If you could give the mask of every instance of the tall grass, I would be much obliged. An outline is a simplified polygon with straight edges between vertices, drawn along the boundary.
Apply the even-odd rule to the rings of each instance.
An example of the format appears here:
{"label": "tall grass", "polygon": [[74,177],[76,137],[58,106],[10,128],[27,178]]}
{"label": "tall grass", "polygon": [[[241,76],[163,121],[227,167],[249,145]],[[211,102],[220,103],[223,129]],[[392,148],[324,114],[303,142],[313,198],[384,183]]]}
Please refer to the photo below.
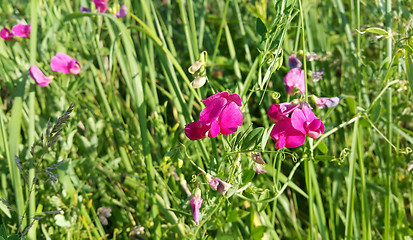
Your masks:
{"label": "tall grass", "polygon": [[[0,27],[12,27],[22,20],[32,25],[30,39],[19,39],[13,42],[0,41],[0,180],[0,219],[9,234],[14,233],[33,239],[188,239],[410,239],[413,234],[412,216],[413,206],[411,146],[413,142],[412,107],[413,58],[411,8],[410,1],[341,1],[296,0],[266,1],[211,0],[202,2],[190,0],[167,1],[109,1],[109,6],[115,8],[117,4],[127,4],[128,12],[127,18],[116,18],[111,11],[102,14],[96,11],[92,1],[45,1],[31,0],[29,4],[24,1],[0,1]],[[272,104],[294,100],[285,91],[283,79],[288,70],[288,56],[293,54],[301,58],[306,73],[324,69],[323,80],[316,82],[307,74],[305,100],[312,94],[322,97],[340,96],[340,105],[330,109],[312,109],[326,126],[325,133],[317,140],[308,139],[305,145],[299,148],[276,150],[269,135],[272,125],[266,112]],[[204,105],[201,101],[217,91],[237,92],[242,98],[243,125],[235,134],[191,141],[184,134],[185,125],[197,119]],[[231,182],[233,186],[225,197],[210,188],[202,174],[198,178],[203,200],[201,222],[196,226],[192,218],[188,192],[196,189],[195,176],[201,171]],[[32,143],[38,144],[48,127],[49,120],[53,125],[72,102],[75,107],[57,143],[39,158],[31,155]],[[50,59],[58,52],[63,52],[77,59],[83,68],[79,75],[68,75],[50,71]],[[207,51],[207,84],[198,90],[191,87],[192,76],[186,70],[199,58],[201,51]],[[44,88],[37,86],[27,72],[32,64],[39,66],[46,75],[54,75],[51,84]],[[250,155],[252,151],[261,153],[266,163],[267,174],[255,175]],[[45,172],[36,171],[60,162],[57,182],[48,182]],[[247,144],[250,133],[260,128],[259,138]],[[91,13],[80,13],[79,6],[93,8]],[[14,157],[19,157],[23,170],[19,170]],[[315,60],[305,57],[316,53]]]}

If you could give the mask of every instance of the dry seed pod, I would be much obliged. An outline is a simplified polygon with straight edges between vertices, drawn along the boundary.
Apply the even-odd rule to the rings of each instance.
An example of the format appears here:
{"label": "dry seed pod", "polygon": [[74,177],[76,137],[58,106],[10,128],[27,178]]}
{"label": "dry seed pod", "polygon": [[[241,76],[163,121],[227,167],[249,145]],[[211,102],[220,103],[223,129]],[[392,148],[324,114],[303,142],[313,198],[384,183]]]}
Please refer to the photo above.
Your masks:
{"label": "dry seed pod", "polygon": [[194,88],[199,88],[201,87],[206,83],[207,77],[203,76],[199,76],[197,77],[191,82],[191,86]]}

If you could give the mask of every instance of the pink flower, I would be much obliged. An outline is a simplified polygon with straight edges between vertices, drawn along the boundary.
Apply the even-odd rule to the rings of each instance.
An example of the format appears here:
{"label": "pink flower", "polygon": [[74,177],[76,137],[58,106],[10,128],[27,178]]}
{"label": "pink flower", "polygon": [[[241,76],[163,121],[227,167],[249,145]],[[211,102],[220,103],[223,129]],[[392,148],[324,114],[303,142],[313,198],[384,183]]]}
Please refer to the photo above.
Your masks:
{"label": "pink flower", "polygon": [[291,55],[290,57],[289,55],[289,66],[291,69],[296,68],[301,68],[302,64],[300,60],[295,57],[295,55]]}
{"label": "pink flower", "polygon": [[232,185],[226,182],[221,180],[221,179],[217,177],[213,177],[209,174],[207,174],[207,180],[212,189],[213,189],[219,192],[224,196],[225,196],[226,192],[232,187]]}
{"label": "pink flower", "polygon": [[0,32],[0,37],[6,41],[13,41],[14,39],[13,40],[13,35],[8,28],[4,27]]}
{"label": "pink flower", "polygon": [[287,93],[292,96],[296,94],[297,92],[300,93],[304,93],[305,91],[305,81],[304,70],[297,68],[292,68],[287,74],[284,79],[284,83],[285,83],[287,87],[286,88]]}
{"label": "pink flower", "polygon": [[239,107],[242,106],[240,95],[234,93],[234,94],[229,95],[227,91],[215,94],[206,99],[202,100],[206,106],[201,112],[199,121],[197,121],[190,123],[185,126],[185,133],[188,138],[193,141],[207,137],[216,137],[220,133],[227,135],[236,132],[238,127],[242,125],[243,117]]}
{"label": "pink flower", "polygon": [[291,123],[291,119],[290,118],[286,118],[276,123],[273,128],[270,134],[271,138],[275,141],[276,141],[275,146],[275,148],[280,149],[284,148],[282,147],[293,148],[298,147],[304,144],[306,136],[306,134],[294,129]]}
{"label": "pink flower", "polygon": [[309,107],[304,106],[302,109],[296,109],[292,114],[291,119],[291,123],[294,129],[298,130],[299,131],[304,134],[306,134],[310,137],[315,139],[319,137],[324,131],[324,125],[321,120],[316,117]]}
{"label": "pink flower", "polygon": [[31,25],[16,24],[12,29],[12,33],[14,36],[18,36],[24,38],[28,38],[30,37]]}
{"label": "pink flower", "polygon": [[191,211],[195,222],[197,226],[199,224],[200,216],[200,208],[203,201],[203,200],[201,197],[201,190],[198,188],[197,187],[193,195],[190,200],[191,207]]}
{"label": "pink flower", "polygon": [[312,72],[311,75],[312,78],[314,82],[318,82],[318,81],[322,80],[322,76],[324,73],[324,69],[321,70]]}
{"label": "pink flower", "polygon": [[93,0],[93,1],[95,5],[96,9],[100,11],[100,13],[105,13],[107,10],[107,4],[108,0]]}
{"label": "pink flower", "polygon": [[281,120],[288,118],[288,115],[297,108],[300,106],[288,103],[282,103],[280,104],[275,104],[271,105],[268,111],[268,114],[271,120],[275,123]]}
{"label": "pink flower", "polygon": [[42,86],[40,87],[44,87],[46,86],[50,83],[51,79],[45,76],[41,71],[36,65],[32,65],[29,69],[30,76],[36,81],[37,85]]}
{"label": "pink flower", "polygon": [[336,106],[337,106],[340,100],[338,97],[326,98],[328,97],[320,97],[315,100],[316,104],[318,107],[319,108],[325,108],[323,107],[330,108]]}
{"label": "pink flower", "polygon": [[255,162],[259,164],[265,164],[265,162],[262,157],[260,153],[252,152],[251,151],[251,156],[254,161]]}
{"label": "pink flower", "polygon": [[57,53],[56,56],[52,57],[51,62],[51,69],[54,71],[65,73],[70,73],[75,75],[79,73],[81,68],[77,60],[73,58],[72,58],[67,55],[63,53]]}
{"label": "pink flower", "polygon": [[120,18],[124,18],[127,14],[127,7],[126,5],[122,5],[120,8],[119,12],[116,13],[116,17]]}

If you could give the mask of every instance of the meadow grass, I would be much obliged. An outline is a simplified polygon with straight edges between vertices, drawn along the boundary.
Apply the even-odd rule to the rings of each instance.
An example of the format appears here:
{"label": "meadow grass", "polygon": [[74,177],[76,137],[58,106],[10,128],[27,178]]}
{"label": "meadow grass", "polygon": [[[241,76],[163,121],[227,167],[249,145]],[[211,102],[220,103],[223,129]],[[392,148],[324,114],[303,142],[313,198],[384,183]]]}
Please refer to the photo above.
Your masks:
{"label": "meadow grass", "polygon": [[[411,147],[413,143],[412,87],[413,83],[413,7],[410,1],[310,0],[205,0],[109,1],[108,6],[115,9],[124,3],[129,9],[126,18],[117,18],[111,8],[108,13],[99,13],[90,0],[0,1],[0,27],[11,27],[22,21],[31,24],[31,36],[11,42],[0,40],[0,199],[0,239],[177,239],[392,239],[411,239],[413,235],[413,163]],[[272,104],[294,100],[286,92],[283,79],[288,71],[288,56],[295,54],[302,61],[306,80],[305,100],[311,103],[311,94],[321,97],[340,97],[337,107],[312,110],[325,124],[325,133],[317,139],[308,138],[302,147],[277,150],[269,134],[273,125],[266,112]],[[184,134],[185,125],[196,120],[205,105],[200,101],[218,92],[238,93],[242,100],[243,125],[233,134],[191,141]],[[50,60],[60,51],[78,60],[82,68],[78,76],[51,71]],[[199,89],[191,88],[192,75],[186,70],[202,56],[206,56],[207,84]],[[201,219],[197,226],[191,214],[190,197],[197,185],[196,178],[202,193]],[[233,184],[225,196],[211,189],[201,172],[218,177]],[[50,84],[43,88],[37,85],[28,73],[30,65],[37,65],[45,74],[54,76]],[[262,153],[267,173],[258,175],[254,172],[251,152]],[[312,73],[324,69],[323,79],[317,82],[312,79]],[[81,6],[91,8],[91,12],[79,12]]]}

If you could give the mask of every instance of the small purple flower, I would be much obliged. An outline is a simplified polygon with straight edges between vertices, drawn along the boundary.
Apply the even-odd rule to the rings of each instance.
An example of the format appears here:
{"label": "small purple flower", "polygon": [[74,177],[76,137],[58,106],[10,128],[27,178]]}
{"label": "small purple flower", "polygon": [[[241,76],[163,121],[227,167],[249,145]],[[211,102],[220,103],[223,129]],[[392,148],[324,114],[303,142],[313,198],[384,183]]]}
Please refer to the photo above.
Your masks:
{"label": "small purple flower", "polygon": [[226,192],[232,187],[232,185],[226,182],[221,180],[221,179],[217,177],[213,177],[209,174],[206,175],[206,176],[210,186],[215,190],[219,192],[224,196],[225,196]]}
{"label": "small purple flower", "polygon": [[9,29],[5,27],[0,31],[0,37],[6,41],[12,41],[14,40],[13,35]]}
{"label": "small purple flower", "polygon": [[315,101],[318,108],[329,108],[334,107],[338,105],[340,100],[338,97],[334,97],[330,98],[326,97],[319,97],[321,98],[317,98]]}
{"label": "small purple flower", "polygon": [[255,162],[259,164],[265,164],[265,162],[262,157],[260,153],[252,152],[251,151],[251,156],[254,161]]}
{"label": "small purple flower", "polygon": [[256,173],[256,174],[260,174],[267,173],[267,172],[263,167],[263,165],[259,164],[255,164],[253,168]]}
{"label": "small purple flower", "polygon": [[80,7],[80,12],[91,12],[91,9],[81,6]]}
{"label": "small purple flower", "polygon": [[312,72],[311,75],[314,82],[318,82],[318,81],[322,80],[322,76],[324,73],[324,69],[321,70]]}
{"label": "small purple flower", "polygon": [[120,18],[124,18],[127,14],[127,7],[126,5],[122,5],[120,8],[119,12],[116,13],[116,17]]}
{"label": "small purple flower", "polygon": [[12,33],[14,36],[18,36],[24,38],[29,38],[30,36],[31,29],[31,25],[17,24],[12,29]]}
{"label": "small purple flower", "polygon": [[201,190],[198,188],[196,188],[193,195],[190,200],[191,208],[191,210],[194,220],[197,226],[199,224],[200,216],[200,208],[203,201],[203,200],[201,197]]}
{"label": "small purple flower", "polygon": [[290,57],[289,55],[289,66],[291,69],[296,68],[301,68],[302,64],[300,60],[296,58],[296,56],[295,55],[291,55]]}

